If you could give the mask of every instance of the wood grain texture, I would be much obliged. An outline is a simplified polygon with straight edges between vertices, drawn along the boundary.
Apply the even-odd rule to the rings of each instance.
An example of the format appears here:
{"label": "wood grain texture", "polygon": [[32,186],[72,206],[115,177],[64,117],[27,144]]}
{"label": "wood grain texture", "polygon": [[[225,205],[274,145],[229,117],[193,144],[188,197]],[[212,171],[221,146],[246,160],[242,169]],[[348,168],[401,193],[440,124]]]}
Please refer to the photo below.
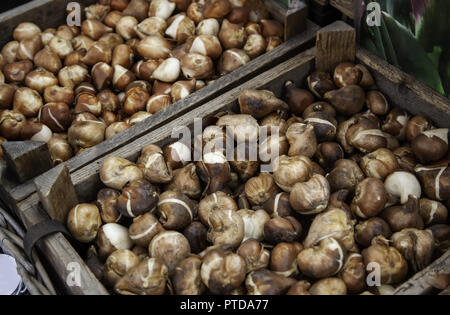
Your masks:
{"label": "wood grain texture", "polygon": [[72,184],[69,171],[64,162],[51,170],[35,178],[34,181],[37,192],[42,205],[51,218],[65,224],[67,220],[67,215],[71,209],[78,204],[78,199],[73,184]]}
{"label": "wood grain texture", "polygon": [[401,107],[416,115],[423,115],[432,119],[437,126],[444,128],[450,127],[450,100],[443,96],[424,84],[418,81],[412,76],[407,74],[366,50],[359,47],[357,51],[357,56],[358,60],[365,64],[370,68],[373,75],[379,88],[391,103]]}
{"label": "wood grain texture", "polygon": [[307,6],[303,2],[299,0],[292,0],[291,5],[287,11],[285,18],[285,23],[284,36],[285,40],[287,40],[302,32],[306,29],[307,25],[306,24],[308,12]]}
{"label": "wood grain texture", "polygon": [[450,249],[448,251],[426,268],[419,272],[407,281],[398,287],[394,290],[394,295],[421,295],[429,293],[433,288],[431,284],[431,277],[433,277],[434,273],[441,274],[450,274]]}
{"label": "wood grain texture", "polygon": [[30,141],[9,141],[1,144],[7,167],[17,180],[22,183],[48,170],[53,167],[53,163],[51,157],[47,144],[42,142]]}
{"label": "wood grain texture", "polygon": [[285,25],[284,32],[284,40],[290,39],[296,35],[306,30],[307,24],[307,16],[308,12],[305,3],[299,0],[292,0],[289,8],[280,2],[275,0],[265,0],[264,2],[269,11],[274,18]]}
{"label": "wood grain texture", "polygon": [[356,7],[358,1],[356,0],[330,0],[330,4],[334,7],[336,8],[348,17],[352,19],[354,19],[355,15],[355,5]]}
{"label": "wood grain texture", "polygon": [[[98,158],[118,148],[151,131],[160,127],[170,120],[174,119],[199,106],[219,95],[237,86],[242,82],[263,72],[285,60],[312,46],[313,40],[319,27],[308,20],[306,30],[302,33],[295,36],[269,52],[251,61],[247,64],[233,72],[218,79],[211,84],[150,117],[141,123],[132,127],[76,156],[66,162],[69,171],[72,172],[88,164]],[[29,181],[20,186],[9,178],[4,181],[9,183],[6,187],[6,194],[2,194],[2,200],[11,207],[16,203],[23,200],[36,191],[33,182]]]}
{"label": "wood grain texture", "polygon": [[323,28],[317,32],[316,45],[316,69],[320,71],[331,71],[339,63],[343,61],[355,61],[356,45],[356,33],[354,28],[347,24],[341,21],[337,21]]}

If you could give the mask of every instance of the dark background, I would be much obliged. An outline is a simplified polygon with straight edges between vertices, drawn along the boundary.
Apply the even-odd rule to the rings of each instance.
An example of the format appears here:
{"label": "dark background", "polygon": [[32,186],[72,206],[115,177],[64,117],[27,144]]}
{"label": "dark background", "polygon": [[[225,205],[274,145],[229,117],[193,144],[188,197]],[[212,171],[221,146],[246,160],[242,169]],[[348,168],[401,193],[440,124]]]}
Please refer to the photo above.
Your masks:
{"label": "dark background", "polygon": [[31,0],[0,0],[0,13],[8,10],[26,3],[29,2],[31,2]]}

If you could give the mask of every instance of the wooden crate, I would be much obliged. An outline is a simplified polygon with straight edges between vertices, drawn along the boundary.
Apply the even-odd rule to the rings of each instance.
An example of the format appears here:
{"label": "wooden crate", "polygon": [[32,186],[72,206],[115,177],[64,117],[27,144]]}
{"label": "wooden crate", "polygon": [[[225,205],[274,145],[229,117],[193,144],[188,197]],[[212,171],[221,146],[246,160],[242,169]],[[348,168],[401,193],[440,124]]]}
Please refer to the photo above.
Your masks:
{"label": "wooden crate", "polygon": [[[274,16],[283,23],[285,17],[296,17],[298,26],[307,28],[302,32],[293,36],[293,30],[288,35],[289,39],[273,50],[256,58],[232,73],[219,78],[211,84],[150,117],[143,122],[126,130],[121,133],[70,159],[66,164],[71,173],[97,159],[138,138],[212,99],[217,96],[237,86],[241,83],[308,48],[312,47],[315,34],[319,27],[306,19],[306,6],[300,4],[295,11],[278,7]],[[12,30],[20,23],[26,21],[34,22],[43,29],[60,25],[65,23],[65,9],[70,0],[36,0],[0,15],[0,46],[12,39]],[[0,198],[10,207],[14,207],[19,202],[31,195],[36,191],[33,180],[29,180],[24,183],[19,183],[4,163],[0,160]],[[77,2],[85,6],[93,3],[97,0],[83,0]],[[264,0],[269,3],[277,0]]]}
{"label": "wooden crate", "polygon": [[343,13],[343,14],[351,19],[354,19],[356,15],[354,14],[357,12],[356,7],[359,3],[359,1],[357,0],[330,0],[329,3]]}
{"label": "wooden crate", "polygon": [[[284,81],[291,80],[298,86],[304,86],[306,77],[315,69],[316,63],[322,67],[326,64],[330,65],[338,60],[338,52],[342,47],[336,47],[335,53],[320,58],[327,58],[327,62],[317,62],[316,56],[323,54],[322,49],[329,49],[326,45],[318,45],[317,49],[310,49],[247,81],[207,103],[147,134],[77,170],[70,175],[80,202],[90,202],[96,198],[96,193],[102,185],[99,176],[99,170],[106,156],[116,156],[135,161],[139,155],[142,147],[153,143],[162,146],[177,140],[170,137],[174,128],[181,126],[188,126],[192,128],[195,119],[201,117],[205,126],[209,118],[218,113],[230,109],[234,110],[238,108],[236,100],[244,89],[271,89],[278,97],[282,95]],[[391,104],[409,111],[413,114],[420,114],[430,117],[437,126],[447,126],[450,118],[450,101],[421,83],[365,50],[358,47],[356,51],[356,61],[363,64],[371,71],[380,89],[390,100]],[[94,278],[92,274],[75,251],[61,234],[56,234],[41,240],[39,247],[51,263],[64,287],[68,274],[67,265],[74,261],[80,264],[83,282],[83,288],[65,286],[67,293],[76,294],[105,293],[103,286]],[[34,193],[18,204],[15,211],[27,227],[45,220],[48,216],[40,206],[38,194]],[[415,277],[405,284],[416,289],[415,293],[426,293],[432,286],[425,280],[431,271],[450,272],[450,250],[432,265],[422,272],[420,288],[416,284]],[[351,34],[351,28],[342,22],[337,22],[319,31],[318,38],[327,42],[329,32],[336,30]],[[412,292],[399,289],[399,293]],[[342,40],[341,46],[347,42]],[[53,180],[49,177],[48,182]],[[48,175],[44,173],[43,178]]]}

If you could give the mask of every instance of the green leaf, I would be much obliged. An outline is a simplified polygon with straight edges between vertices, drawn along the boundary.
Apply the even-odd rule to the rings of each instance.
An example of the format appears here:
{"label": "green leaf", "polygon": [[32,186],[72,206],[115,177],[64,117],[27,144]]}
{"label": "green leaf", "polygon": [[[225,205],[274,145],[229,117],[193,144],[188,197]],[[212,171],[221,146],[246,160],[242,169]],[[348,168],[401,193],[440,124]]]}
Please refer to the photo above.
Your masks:
{"label": "green leaf", "polygon": [[411,74],[418,80],[423,82],[444,95],[444,91],[438,70],[425,52],[420,43],[416,40],[411,32],[385,12],[383,12],[383,18],[392,41],[391,41],[397,55],[397,59],[402,69]]}
{"label": "green leaf", "polygon": [[362,27],[361,30],[361,37],[360,42],[361,46],[365,48],[379,57],[383,59],[385,59],[385,55],[384,57],[382,54],[377,48],[372,38],[367,29],[367,27]]}
{"label": "green leaf", "polygon": [[[384,60],[388,60],[384,47],[382,36],[380,31],[378,27],[369,27],[366,22],[367,16],[367,10],[363,16],[361,26],[362,24],[361,31],[361,42],[362,46],[366,48]],[[367,1],[370,2],[377,2],[375,1]]]}
{"label": "green leaf", "polygon": [[440,59],[442,51],[441,47],[437,47],[436,45],[431,53],[427,53],[428,56],[430,60],[437,69],[439,67]]}
{"label": "green leaf", "polygon": [[450,10],[450,1],[446,0],[431,0],[422,18],[416,27],[416,36],[426,51],[431,52],[435,46],[439,46],[446,50],[450,50],[450,43],[448,33],[450,29],[450,18],[449,14]]}
{"label": "green leaf", "polygon": [[390,15],[396,20],[408,29],[414,32],[415,26],[414,18],[412,14],[412,8],[410,0],[379,0],[382,10],[386,12]]}
{"label": "green leaf", "polygon": [[385,22],[384,19],[381,19],[381,24],[380,31],[383,41],[383,42],[388,59],[387,60],[392,64],[397,67],[401,67],[398,61],[396,51],[393,44],[391,40],[391,37],[388,30]]}
{"label": "green leaf", "polygon": [[439,63],[439,70],[443,84],[444,84],[444,88],[449,98],[450,98],[450,50],[446,50],[441,53]]}

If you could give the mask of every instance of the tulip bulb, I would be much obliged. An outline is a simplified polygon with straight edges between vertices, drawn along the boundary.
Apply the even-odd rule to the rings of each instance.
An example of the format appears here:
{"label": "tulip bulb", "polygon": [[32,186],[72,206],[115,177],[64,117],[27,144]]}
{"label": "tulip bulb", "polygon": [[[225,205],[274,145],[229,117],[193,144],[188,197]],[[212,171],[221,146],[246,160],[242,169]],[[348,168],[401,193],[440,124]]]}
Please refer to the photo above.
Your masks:
{"label": "tulip bulb", "polygon": [[393,173],[386,178],[385,183],[385,187],[387,192],[393,196],[400,198],[400,203],[405,204],[408,200],[409,195],[412,195],[419,199],[421,195],[421,187],[419,182],[416,177],[412,174],[407,172],[399,171]]}
{"label": "tulip bulb", "polygon": [[217,67],[219,75],[224,75],[233,71],[248,63],[250,61],[250,57],[246,53],[245,51],[240,49],[233,48],[225,51],[220,58]]}
{"label": "tulip bulb", "polygon": [[94,40],[97,40],[105,34],[113,31],[113,29],[105,25],[101,22],[99,20],[93,19],[86,19],[82,24],[81,29],[83,34],[87,36],[88,36]]}
{"label": "tulip bulb", "polygon": [[222,44],[225,49],[240,48],[244,45],[245,41],[245,29],[241,25],[230,23],[226,18],[222,23],[219,33],[219,38]]}
{"label": "tulip bulb", "polygon": [[165,30],[167,29],[167,25],[166,21],[162,18],[157,16],[153,16],[146,19],[140,23],[136,26],[135,30],[138,36],[142,39],[143,39],[147,36],[156,35],[164,36]]}
{"label": "tulip bulb", "polygon": [[152,75],[152,78],[155,79],[165,82],[173,82],[179,77],[180,73],[180,62],[178,59],[174,58],[169,58],[165,60],[164,60],[155,70]]}
{"label": "tulip bulb", "polygon": [[138,21],[141,21],[145,19],[148,15],[148,13],[149,5],[147,0],[130,0],[130,1],[123,13],[124,16],[131,16],[135,17]]}
{"label": "tulip bulb", "polygon": [[397,283],[403,280],[407,273],[408,269],[407,263],[400,253],[396,248],[389,246],[389,241],[381,236],[379,236],[373,239],[370,247],[362,251],[363,260],[366,265],[373,262],[379,264],[381,275],[381,283],[386,284]]}
{"label": "tulip bulb", "polygon": [[166,0],[152,0],[150,4],[148,14],[148,16],[153,17],[158,17],[164,20],[166,20],[171,16],[175,9],[176,5],[176,4],[170,1]]}
{"label": "tulip bulb", "polygon": [[209,35],[216,36],[218,35],[220,26],[218,20],[213,18],[209,18],[211,19],[205,19],[199,22],[196,28],[196,35]]}
{"label": "tulip bulb", "polygon": [[193,78],[198,79],[205,79],[210,77],[213,73],[213,63],[210,57],[206,56],[196,53],[188,53],[182,58],[181,63],[181,68],[183,73],[186,78],[191,79]]}
{"label": "tulip bulb", "polygon": [[153,258],[146,258],[133,268],[122,278],[115,284],[114,290],[118,293],[124,295],[163,295],[166,289],[166,284],[168,280],[168,269],[164,263],[161,260]]}
{"label": "tulip bulb", "polygon": [[143,57],[147,59],[164,59],[168,58],[171,51],[172,47],[168,41],[164,38],[160,36],[156,35],[152,35],[144,38],[137,46],[137,50],[139,54]]}
{"label": "tulip bulb", "polygon": [[275,111],[288,108],[285,102],[277,98],[273,92],[268,90],[256,90],[246,89],[242,91],[238,99],[240,107],[240,112],[243,114],[249,114],[258,119],[262,118]]}
{"label": "tulip bulb", "polygon": [[194,36],[195,32],[195,25],[193,21],[188,17],[178,13],[173,21],[166,30],[165,34],[174,40],[175,40],[180,44],[186,41],[190,37]]}
{"label": "tulip bulb", "polygon": [[138,21],[135,17],[131,16],[123,16],[118,22],[115,27],[116,32],[124,39],[129,40],[135,37],[136,37],[136,28],[139,22]]}
{"label": "tulip bulb", "polygon": [[62,64],[60,59],[58,55],[54,52],[47,46],[45,48],[35,54],[34,58],[34,62],[35,66],[44,68],[45,69],[53,73],[57,73],[62,67]]}
{"label": "tulip bulb", "polygon": [[420,230],[412,228],[410,229],[405,229],[392,235],[392,241],[393,245],[403,256],[408,262],[414,273],[416,273],[423,269],[431,263],[435,244],[434,238],[431,230]]}
{"label": "tulip bulb", "polygon": [[34,37],[40,34],[41,33],[41,29],[35,24],[30,22],[25,22],[18,25],[17,25],[13,32],[13,38],[17,41],[19,41],[29,39]]}
{"label": "tulip bulb", "polygon": [[222,48],[219,41],[217,37],[212,35],[200,35],[195,38],[189,51],[191,53],[198,53],[207,56],[211,57],[213,59],[217,59],[222,53]]}

